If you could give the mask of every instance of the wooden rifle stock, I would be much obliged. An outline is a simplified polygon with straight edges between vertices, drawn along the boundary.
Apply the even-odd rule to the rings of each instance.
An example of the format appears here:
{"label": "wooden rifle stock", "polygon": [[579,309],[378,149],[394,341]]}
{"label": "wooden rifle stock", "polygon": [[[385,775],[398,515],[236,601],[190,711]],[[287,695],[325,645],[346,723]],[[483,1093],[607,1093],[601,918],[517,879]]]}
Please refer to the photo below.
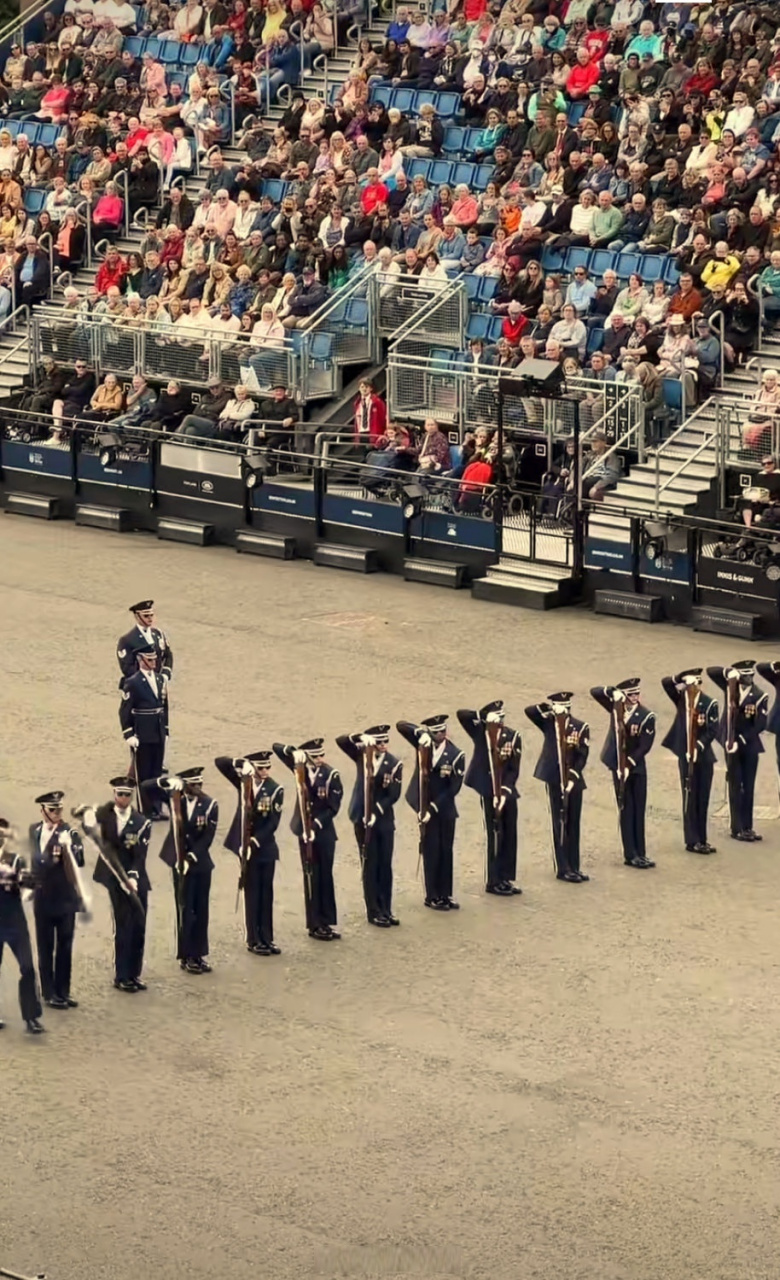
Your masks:
{"label": "wooden rifle stock", "polygon": [[294,764],[294,775],[302,829],[302,837],[305,845],[304,862],[304,870],[310,897],[312,889],[312,873],[314,833],[308,784],[305,764]]}
{"label": "wooden rifle stock", "polygon": [[360,851],[361,867],[364,866],[370,834],[370,821],[373,814],[374,786],[374,766],[375,750],[373,744],[369,743],[365,747],[362,760],[363,776],[363,831]]}
{"label": "wooden rifle stock", "polygon": [[686,715],[686,750],[687,762],[685,796],[685,802],[686,812],[692,789],[693,775],[697,745],[696,708],[698,697],[698,689],[695,685],[687,684],[684,691]]}
{"label": "wooden rifle stock", "polygon": [[417,874],[419,872],[424,850],[425,822],[425,816],[429,811],[430,775],[432,760],[432,747],[417,744],[419,801],[418,806],[418,857]]}
{"label": "wooden rifle stock", "polygon": [[556,744],[559,768],[561,795],[560,840],[561,847],[565,844],[567,828],[567,804],[568,794],[567,789],[569,778],[568,757],[566,739],[566,724],[569,714],[565,712],[554,713]]}
{"label": "wooden rifle stock", "polygon": [[613,718],[615,734],[618,781],[617,799],[619,809],[622,813],[625,801],[625,776],[627,769],[626,730],[625,729],[625,714],[626,706],[625,701],[613,702]]}
{"label": "wooden rifle stock", "polygon": [[237,909],[239,895],[246,885],[246,876],[251,849],[250,845],[251,833],[251,818],[253,798],[252,779],[251,775],[242,776],[240,782],[241,812],[240,837],[240,869],[236,905]]}

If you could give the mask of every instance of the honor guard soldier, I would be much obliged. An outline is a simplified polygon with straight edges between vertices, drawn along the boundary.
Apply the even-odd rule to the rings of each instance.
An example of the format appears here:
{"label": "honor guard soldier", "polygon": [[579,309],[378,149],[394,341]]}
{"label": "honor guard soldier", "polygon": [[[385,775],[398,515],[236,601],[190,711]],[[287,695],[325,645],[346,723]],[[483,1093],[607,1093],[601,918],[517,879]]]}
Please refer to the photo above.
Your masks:
{"label": "honor guard soldier", "polygon": [[113,800],[94,809],[86,808],[82,815],[84,830],[96,845],[99,854],[92,879],[107,888],[113,913],[115,938],[114,988],[134,994],[147,988],[141,978],[144,956],[148,899],[150,884],[146,864],[152,824],[132,804],[135,787],[134,780],[127,776],[118,776],[109,781],[113,791]]}
{"label": "honor guard soldier", "polygon": [[675,719],[662,744],[677,756],[682,791],[685,850],[707,855],[717,851],[707,840],[707,816],[713,777],[714,755],[712,744],[718,732],[718,704],[702,691],[702,668],[686,670],[672,677],[662,678],[662,687],[676,707]]}
{"label": "honor guard soldier", "polygon": [[159,787],[148,787],[148,781],[162,775],[168,730],[168,713],[167,682],[156,672],[157,654],[153,647],[138,651],[139,670],[124,681],[119,712],[120,723],[124,737],[131,750],[134,767],[133,771],[140,788],[144,813],[153,821],[163,819],[164,797]]}
{"label": "honor guard soldier", "polygon": [[580,829],[583,794],[586,787],[584,772],[589,753],[589,725],[571,715],[572,694],[567,691],[550,695],[548,701],[525,708],[525,714],[544,736],[542,750],[533,775],[546,784],[552,820],[554,853],[558,879],[571,883],[587,882],[590,877],[580,871]]}
{"label": "honor guard soldier", "polygon": [[652,869],[656,864],[647,858],[645,830],[647,791],[646,757],[655,742],[655,715],[640,704],[641,684],[639,677],[625,680],[615,686],[593,687],[590,695],[610,715],[610,725],[600,759],[611,772],[618,806],[620,832],[623,849],[624,865],[639,869]]}
{"label": "honor guard soldier", "polygon": [[33,902],[38,955],[38,965],[43,999],[50,1007],[63,1010],[78,1007],[78,1002],[71,998],[72,953],[77,912],[88,914],[89,901],[78,870],[84,866],[83,845],[80,834],[62,820],[64,792],[53,791],[37,797],[35,803],[41,806],[42,820],[30,827],[29,835],[32,853]]}
{"label": "honor guard soldier", "polygon": [[361,862],[363,893],[369,924],[384,928],[400,924],[392,911],[393,871],[392,866],[395,830],[394,807],[400,797],[402,781],[402,762],[388,751],[390,725],[380,725],[368,729],[362,734],[342,735],[336,739],[337,745],[357,766],[356,779],[349,805],[349,817],[354,827]]}
{"label": "honor guard soldier", "polygon": [[152,600],[144,600],[129,607],[135,618],[135,626],[118,640],[117,657],[121,672],[120,689],[126,680],[139,670],[138,654],[154,650],[157,658],[157,668],[162,679],[167,682],[171,679],[173,667],[173,655],[165,634],[154,623],[155,615]]}
{"label": "honor guard soldier", "polygon": [[768,695],[758,689],[754,682],[756,667],[750,659],[732,664],[731,668],[707,667],[707,675],[725,694],[725,701],[717,738],[724,750],[728,785],[731,837],[744,842],[756,842],[763,838],[753,830],[753,814],[755,782],[760,754],[764,751],[761,735],[767,727],[768,713]]}
{"label": "honor guard soldier", "polygon": [[[22,858],[8,847],[12,834],[10,825],[0,818],[0,960],[6,944],[16,958],[20,972],[18,992],[21,1012],[27,1031],[32,1034],[42,1034],[45,1029],[39,1021],[42,1012],[36,980],[30,936],[21,896],[22,889],[31,888],[34,882]],[[5,1024],[0,1020],[0,1030]]]}
{"label": "honor guard soldier", "polygon": [[474,743],[474,753],[465,774],[465,785],[480,794],[486,831],[486,859],[485,888],[487,893],[508,897],[523,892],[515,884],[517,862],[518,782],[523,744],[519,732],[506,727],[503,700],[495,700],[478,711],[459,710],[456,717]]}
{"label": "honor guard soldier", "polygon": [[458,813],[455,799],[463,783],[465,764],[465,755],[447,736],[447,714],[426,718],[419,724],[401,721],[397,725],[397,731],[416,749],[416,764],[414,773],[406,793],[407,803],[417,812],[419,832],[419,855],[423,862],[426,894],[425,906],[438,911],[458,910],[460,905],[453,900],[453,850]]}
{"label": "honor guard soldier", "polygon": [[324,760],[324,739],[316,738],[305,743],[299,748],[277,743],[273,744],[273,751],[284,765],[294,773],[296,788],[296,806],[290,827],[298,839],[304,875],[304,890],[307,928],[310,937],[324,941],[338,940],[341,936],[336,930],[337,916],[333,871],[337,835],[333,821],[339,811],[343,797],[343,786],[339,773]]}
{"label": "honor guard soldier", "polygon": [[778,777],[778,786],[780,790],[780,662],[775,661],[764,663],[758,663],[756,667],[757,674],[775,689],[775,700],[769,713],[766,727],[768,732],[775,735],[775,742]]}
{"label": "honor guard soldier", "polygon": [[217,757],[214,762],[217,769],[239,791],[238,808],[223,845],[240,859],[239,891],[243,890],[244,898],[247,949],[257,955],[268,956],[281,954],[281,950],[274,942],[273,910],[274,896],[274,876],[279,853],[276,837],[284,802],[284,788],[272,779],[270,772],[272,752],[258,751],[241,758]]}
{"label": "honor guard soldier", "polygon": [[211,973],[211,967],[206,960],[208,953],[209,903],[213,863],[210,851],[216,832],[218,820],[218,803],[203,792],[203,767],[196,767],[146,782],[147,787],[159,787],[167,794],[170,808],[170,826],[160,852],[160,858],[172,868],[177,912],[177,955],[181,968],[192,974]]}

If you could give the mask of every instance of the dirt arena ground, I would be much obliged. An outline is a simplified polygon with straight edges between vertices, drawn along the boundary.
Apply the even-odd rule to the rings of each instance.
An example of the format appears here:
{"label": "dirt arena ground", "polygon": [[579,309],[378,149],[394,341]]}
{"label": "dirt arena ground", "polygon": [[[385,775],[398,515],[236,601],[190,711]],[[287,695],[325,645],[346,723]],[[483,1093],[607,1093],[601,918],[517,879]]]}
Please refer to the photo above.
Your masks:
{"label": "dirt arena ground", "polygon": [[[424,715],[506,696],[510,722],[523,729],[521,899],[486,898],[481,891],[481,819],[476,798],[464,790],[457,847],[458,914],[439,916],[422,908],[413,814],[402,804],[396,860],[400,930],[370,930],[362,914],[355,846],[344,813],[336,868],[343,941],[325,948],[310,941],[303,928],[301,875],[285,812],[277,894],[278,960],[248,956],[235,903],[236,865],[221,845],[235,794],[210,767],[206,785],[222,807],[212,908],[212,976],[184,977],[173,960],[173,901],[154,838],[146,993],[130,1000],[111,988],[111,929],[106,895],[95,885],[95,920],[77,935],[73,1013],[46,1012],[49,1035],[36,1040],[22,1034],[11,959],[2,965],[2,1134],[0,1142],[0,1265],[58,1280],[168,1280],[446,1277],[485,1280],[776,1280],[780,1193],[777,1131],[778,827],[774,753],[762,760],[759,779],[761,845],[730,842],[721,816],[711,824],[718,854],[706,860],[682,850],[675,760],[658,745],[650,758],[650,849],[658,870],[641,874],[622,867],[609,777],[598,758],[607,718],[585,695],[589,685],[638,673],[664,730],[672,712],[658,679],[675,668],[740,659],[745,644],[562,610],[547,616],[483,604],[448,591],[328,570],[6,517],[0,521],[2,605],[2,812],[24,826],[36,818],[33,796],[53,785],[65,787],[68,803],[106,796],[106,780],[127,764],[118,728],[115,640],[128,623],[127,603],[151,594],[176,652],[169,765],[183,767],[270,744]],[[582,828],[589,885],[566,886],[553,879],[543,788],[531,778],[540,737],[522,715],[523,706],[561,687],[573,688],[594,736]],[[722,807],[724,774],[718,767],[714,796]]]}

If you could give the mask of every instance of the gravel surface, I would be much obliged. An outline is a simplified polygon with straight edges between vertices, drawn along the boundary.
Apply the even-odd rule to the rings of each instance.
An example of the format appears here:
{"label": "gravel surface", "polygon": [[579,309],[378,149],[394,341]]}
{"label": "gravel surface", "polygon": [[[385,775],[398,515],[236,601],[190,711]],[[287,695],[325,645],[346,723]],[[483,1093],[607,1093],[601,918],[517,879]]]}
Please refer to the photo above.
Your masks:
{"label": "gravel surface", "polygon": [[[23,827],[36,818],[33,796],[55,785],[66,789],[66,805],[108,797],[106,781],[128,764],[118,725],[116,639],[128,625],[127,604],[152,595],[175,651],[169,766],[207,765],[205,787],[222,805],[212,903],[212,975],[185,977],[173,959],[173,897],[154,834],[146,993],[130,999],[111,988],[108,896],[96,885],[94,921],[76,935],[74,984],[79,1010],[45,1015],[49,1034],[36,1040],[23,1035],[15,997],[16,965],[6,956],[0,983],[4,1101],[0,1164],[0,1265],[55,1280],[295,1280],[318,1277],[534,1280],[776,1280],[779,1206],[776,1063],[778,950],[776,869],[780,848],[773,741],[758,774],[760,846],[730,842],[722,815],[711,822],[717,856],[700,858],[682,850],[676,763],[658,744],[650,757],[649,852],[659,867],[644,874],[623,869],[609,775],[598,760],[607,717],[586,695],[590,685],[639,674],[664,732],[672,714],[659,677],[679,668],[738,660],[746,645],[667,626],[647,627],[574,610],[538,614],[472,601],[466,594],[330,570],[6,517],[0,523],[0,580],[3,590],[3,813]],[[236,863],[221,847],[236,795],[212,767],[212,757],[325,734],[350,787],[353,769],[332,744],[336,733],[483,703],[499,695],[507,700],[508,722],[523,730],[520,899],[486,898],[481,891],[483,848],[478,799],[464,790],[456,850],[457,916],[423,910],[413,813],[401,802],[396,852],[398,930],[370,930],[362,912],[356,849],[344,811],[336,868],[342,942],[324,948],[306,937],[289,783],[276,885],[278,959],[250,957],[235,910]],[[592,883],[570,887],[553,879],[544,788],[531,777],[541,738],[521,714],[525,704],[570,687],[593,738],[583,817],[583,865]],[[723,808],[723,769],[717,767],[713,808]],[[394,732],[390,745],[411,768],[408,750]]]}

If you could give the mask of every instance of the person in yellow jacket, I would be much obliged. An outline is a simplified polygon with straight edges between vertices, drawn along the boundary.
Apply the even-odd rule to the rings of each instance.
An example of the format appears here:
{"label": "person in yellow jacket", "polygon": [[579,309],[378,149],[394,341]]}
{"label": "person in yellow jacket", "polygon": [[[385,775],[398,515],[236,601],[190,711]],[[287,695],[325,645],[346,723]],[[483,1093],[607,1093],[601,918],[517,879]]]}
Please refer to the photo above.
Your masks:
{"label": "person in yellow jacket", "polygon": [[704,267],[701,277],[702,283],[707,289],[712,289],[713,285],[717,286],[726,287],[740,269],[740,260],[729,252],[729,245],[724,241],[717,241],[715,248],[715,257]]}

